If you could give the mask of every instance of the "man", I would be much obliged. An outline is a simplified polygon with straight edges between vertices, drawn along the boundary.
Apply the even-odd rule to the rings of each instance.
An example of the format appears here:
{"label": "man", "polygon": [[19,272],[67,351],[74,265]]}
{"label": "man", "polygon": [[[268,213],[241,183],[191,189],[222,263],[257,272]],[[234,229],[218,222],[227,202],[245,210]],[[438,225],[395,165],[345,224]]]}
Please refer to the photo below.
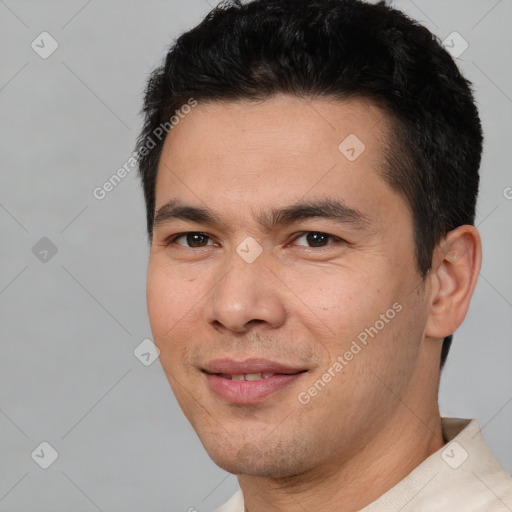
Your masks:
{"label": "man", "polygon": [[491,511],[512,509],[512,480],[488,451],[476,421],[440,417],[437,399],[440,372],[450,348],[451,337],[466,315],[481,264],[481,241],[473,224],[483,135],[470,87],[451,58],[429,31],[382,3],[371,5],[355,0],[257,0],[246,4],[228,3],[213,10],[202,23],[179,38],[149,81],[144,104],[145,124],[138,145],[151,248],[147,280],[147,299],[150,322],[164,371],[182,409],[211,458],[224,469],[237,475],[241,489],[220,512],[370,511]]}

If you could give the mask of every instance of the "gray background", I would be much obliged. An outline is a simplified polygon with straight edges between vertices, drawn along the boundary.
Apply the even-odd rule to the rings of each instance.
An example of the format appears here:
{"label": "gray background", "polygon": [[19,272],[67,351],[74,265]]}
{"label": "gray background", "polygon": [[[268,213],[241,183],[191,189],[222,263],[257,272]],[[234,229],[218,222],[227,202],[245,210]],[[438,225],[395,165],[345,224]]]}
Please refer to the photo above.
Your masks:
{"label": "gray background", "polygon": [[[173,38],[199,22],[213,5],[213,0],[91,1],[60,1],[0,0],[0,116],[3,131],[0,140],[0,259],[0,380],[0,512],[177,511],[210,511],[225,501],[237,487],[236,479],[211,462],[178,407],[158,362],[146,367],[132,353],[142,340],[151,337],[145,304],[145,273],[148,254],[142,194],[134,171],[101,201],[91,193],[129,159],[140,124],[142,93],[148,73],[159,64]],[[402,1],[394,3],[443,39],[456,30],[470,45],[457,61],[475,87],[486,136],[477,222],[484,242],[484,266],[468,316],[457,335],[442,380],[440,400],[443,415],[478,418],[493,453],[510,473],[512,469],[512,273],[510,269],[512,241],[512,183],[510,168],[512,74],[510,69],[512,0]],[[48,441],[60,455],[45,471],[30,456],[42,441]],[[46,30],[60,45],[48,59],[41,58],[30,46]]]}

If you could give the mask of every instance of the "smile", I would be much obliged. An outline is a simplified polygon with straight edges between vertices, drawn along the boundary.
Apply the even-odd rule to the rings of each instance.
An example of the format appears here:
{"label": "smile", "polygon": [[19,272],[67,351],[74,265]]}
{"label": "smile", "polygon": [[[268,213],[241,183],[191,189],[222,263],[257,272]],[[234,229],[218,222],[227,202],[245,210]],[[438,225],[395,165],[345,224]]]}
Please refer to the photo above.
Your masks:
{"label": "smile", "polygon": [[263,359],[248,359],[244,361],[236,361],[229,359],[217,359],[205,365],[202,371],[206,379],[207,385],[211,392],[217,397],[228,403],[242,405],[257,404],[288,387],[301,378],[308,370],[303,368],[284,365],[274,361]]}
{"label": "smile", "polygon": [[262,379],[266,379],[272,377],[276,373],[250,373],[246,374],[234,375],[224,374],[220,374],[221,377],[232,380],[239,381],[254,381]]}

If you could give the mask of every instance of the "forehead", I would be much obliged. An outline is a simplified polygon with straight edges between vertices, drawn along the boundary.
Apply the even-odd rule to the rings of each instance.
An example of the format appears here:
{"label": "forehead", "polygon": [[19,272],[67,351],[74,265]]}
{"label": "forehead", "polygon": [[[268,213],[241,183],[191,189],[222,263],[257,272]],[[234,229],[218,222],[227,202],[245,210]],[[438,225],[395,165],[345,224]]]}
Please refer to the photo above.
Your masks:
{"label": "forehead", "polygon": [[378,174],[384,163],[383,149],[388,131],[388,122],[384,111],[364,100],[302,99],[285,95],[279,95],[263,101],[200,102],[171,130],[166,138],[158,170],[156,189],[156,208],[167,200],[170,193],[197,202],[209,197],[208,202],[223,206],[234,204],[241,206],[245,203],[266,202],[270,204],[287,204],[289,200],[336,191],[357,200],[357,189],[372,189],[388,186]]}

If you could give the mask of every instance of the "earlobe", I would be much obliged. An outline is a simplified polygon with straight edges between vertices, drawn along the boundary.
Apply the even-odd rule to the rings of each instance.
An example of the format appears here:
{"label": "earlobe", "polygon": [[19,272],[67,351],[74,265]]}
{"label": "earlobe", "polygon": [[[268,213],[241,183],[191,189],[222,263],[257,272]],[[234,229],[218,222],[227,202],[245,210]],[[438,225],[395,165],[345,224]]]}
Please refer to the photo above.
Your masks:
{"label": "earlobe", "polygon": [[481,267],[481,240],[477,229],[473,226],[463,225],[449,232],[436,248],[434,254],[431,278],[432,282],[432,293],[427,324],[425,333],[427,337],[436,338],[443,338],[455,332],[465,318]]}

